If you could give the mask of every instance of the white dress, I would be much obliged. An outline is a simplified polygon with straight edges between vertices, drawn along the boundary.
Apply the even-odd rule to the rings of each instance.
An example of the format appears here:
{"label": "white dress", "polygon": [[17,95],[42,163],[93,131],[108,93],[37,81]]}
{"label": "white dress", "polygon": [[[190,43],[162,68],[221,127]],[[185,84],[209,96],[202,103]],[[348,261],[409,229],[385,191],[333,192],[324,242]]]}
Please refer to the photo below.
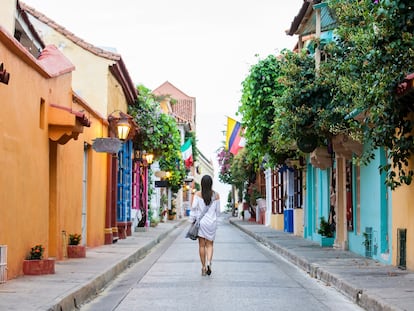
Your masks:
{"label": "white dress", "polygon": [[[210,205],[209,204],[208,210],[205,214],[203,218],[201,219],[200,224],[198,235],[199,236],[211,241],[214,241],[217,227],[217,219],[220,214],[220,201],[221,200],[217,199],[212,201]],[[192,222],[199,217],[206,206],[201,196],[195,195],[193,201],[190,213],[190,221]],[[215,198],[217,194],[213,193],[213,198]]]}

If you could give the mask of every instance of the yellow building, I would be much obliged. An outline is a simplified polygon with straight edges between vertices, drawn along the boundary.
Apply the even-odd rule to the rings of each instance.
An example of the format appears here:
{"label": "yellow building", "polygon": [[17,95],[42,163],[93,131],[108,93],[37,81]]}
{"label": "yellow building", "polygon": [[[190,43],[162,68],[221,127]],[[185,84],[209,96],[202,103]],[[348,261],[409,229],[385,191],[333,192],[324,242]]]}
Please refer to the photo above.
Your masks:
{"label": "yellow building", "polygon": [[[68,235],[74,233],[82,233],[82,245],[96,246],[111,242],[118,231],[116,220],[110,218],[115,207],[114,198],[106,195],[113,186],[114,158],[106,153],[98,153],[92,149],[95,138],[113,136],[109,131],[108,115],[115,110],[126,111],[127,104],[134,103],[137,93],[120,55],[93,48],[85,49],[86,43],[82,41],[78,45],[68,39],[67,46],[73,45],[76,57],[64,49],[58,49],[34,30],[34,17],[29,18],[28,12],[36,16],[35,11],[14,0],[7,0],[0,14],[0,61],[3,65],[0,76],[9,78],[0,83],[3,113],[0,119],[2,130],[0,142],[2,172],[0,176],[1,197],[0,216],[0,252],[7,252],[7,270],[0,270],[10,279],[22,274],[22,263],[34,245],[41,244],[45,247],[44,258],[53,257],[60,260],[65,258]],[[54,29],[51,34],[59,36]],[[46,20],[44,26],[52,21]],[[68,32],[62,35],[67,38]]]}
{"label": "yellow building", "polygon": [[[5,69],[10,75],[8,84],[0,83],[0,95],[2,99],[3,113],[0,119],[2,130],[0,142],[2,172],[0,176],[1,197],[0,218],[0,244],[7,247],[8,261],[8,278],[12,278],[22,273],[22,262],[33,245],[41,244],[46,248],[44,257],[62,257],[62,248],[58,246],[63,239],[64,230],[74,230],[74,221],[71,208],[79,204],[79,198],[70,195],[64,196],[57,195],[57,189],[64,188],[76,193],[79,189],[73,188],[74,182],[58,183],[59,173],[65,173],[60,169],[65,155],[61,152],[67,148],[64,144],[73,141],[73,154],[77,148],[83,153],[83,141],[75,141],[89,124],[92,111],[86,104],[73,98],[71,88],[73,65],[57,50],[52,47],[45,48],[38,59],[31,54],[4,28],[0,28],[0,59]],[[76,170],[71,170],[72,176],[76,176]]]}
{"label": "yellow building", "polygon": [[[402,185],[392,192],[392,246],[392,264],[404,268],[411,270],[414,270],[414,239],[411,237],[414,237],[414,185],[412,182],[410,186]],[[401,104],[410,107],[413,105],[414,99],[414,74],[409,74],[400,86],[401,96],[400,98]],[[409,164],[409,168],[414,169],[414,157],[412,156]]]}
{"label": "yellow building", "polygon": [[[127,106],[133,104],[137,98],[137,92],[124,63],[120,55],[111,51],[105,50],[86,42],[41,13],[26,5],[22,5],[36,31],[41,34],[41,39],[47,44],[58,46],[60,51],[76,66],[73,76],[72,86],[75,93],[80,95],[86,102],[106,120],[113,116],[118,116],[120,112],[127,113]],[[123,238],[131,232],[131,221],[129,221],[127,229],[124,222],[120,223],[113,217],[117,202],[110,193],[117,192],[116,183],[113,179],[117,174],[116,168],[117,160],[112,157],[107,158],[101,154],[94,152],[87,153],[89,163],[89,173],[94,172],[87,178],[97,177],[99,181],[93,180],[87,185],[88,193],[88,198],[84,198],[83,211],[86,218],[83,223],[83,231],[87,236],[87,242],[89,246],[101,245],[104,241],[107,245],[119,237]],[[101,122],[102,126],[93,138],[107,137],[115,134],[108,132],[108,124]],[[104,174],[107,170],[111,171],[109,175]],[[92,142],[88,141],[89,148]]]}

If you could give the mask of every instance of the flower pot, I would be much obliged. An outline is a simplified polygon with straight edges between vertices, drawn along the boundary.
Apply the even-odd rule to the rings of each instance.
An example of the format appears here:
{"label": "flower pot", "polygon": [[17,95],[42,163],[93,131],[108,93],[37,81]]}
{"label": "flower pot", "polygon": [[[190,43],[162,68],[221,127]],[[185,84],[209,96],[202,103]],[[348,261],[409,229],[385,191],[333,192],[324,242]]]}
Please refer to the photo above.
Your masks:
{"label": "flower pot", "polygon": [[86,247],[82,245],[68,245],[67,248],[67,257],[70,258],[82,258],[86,257]]}
{"label": "flower pot", "polygon": [[321,238],[320,245],[323,247],[332,247],[334,243],[335,238],[333,237],[328,237],[322,236]]}
{"label": "flower pot", "polygon": [[50,274],[54,274],[55,272],[55,259],[42,259],[38,260],[24,260],[23,263],[23,273],[26,275],[35,275]]}

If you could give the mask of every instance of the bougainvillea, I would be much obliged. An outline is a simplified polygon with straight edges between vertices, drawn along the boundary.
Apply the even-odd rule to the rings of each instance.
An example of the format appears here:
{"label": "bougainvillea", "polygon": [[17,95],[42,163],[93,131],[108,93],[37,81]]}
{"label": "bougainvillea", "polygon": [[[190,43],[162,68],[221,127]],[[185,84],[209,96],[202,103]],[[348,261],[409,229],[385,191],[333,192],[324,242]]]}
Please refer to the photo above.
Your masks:
{"label": "bougainvillea", "polygon": [[230,169],[233,158],[233,154],[232,154],[223,147],[218,151],[217,156],[218,164],[220,169],[218,177],[221,182],[227,184],[231,184],[232,182],[231,170]]}

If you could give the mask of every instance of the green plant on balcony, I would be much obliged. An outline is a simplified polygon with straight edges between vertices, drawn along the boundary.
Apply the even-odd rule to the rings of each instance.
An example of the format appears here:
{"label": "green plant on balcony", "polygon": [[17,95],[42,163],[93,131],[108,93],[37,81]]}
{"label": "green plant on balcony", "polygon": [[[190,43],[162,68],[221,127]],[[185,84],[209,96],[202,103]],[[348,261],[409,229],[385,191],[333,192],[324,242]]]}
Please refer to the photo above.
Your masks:
{"label": "green plant on balcony", "polygon": [[365,147],[360,161],[365,164],[374,159],[374,152],[380,147],[386,148],[388,160],[386,164],[380,165],[380,172],[385,173],[386,183],[392,189],[412,182],[414,172],[408,164],[410,158],[414,152],[413,135],[414,122],[410,116],[412,108],[402,103],[397,90],[406,75],[414,72],[412,61],[414,56],[413,49],[414,28],[412,3],[408,0],[392,1],[361,1],[357,4],[351,1],[333,0],[328,4],[335,13],[338,23],[336,44],[329,53],[334,56],[330,69],[325,76],[336,84],[332,90],[335,94],[334,101],[337,107],[347,105],[350,111],[356,111],[363,115],[355,124],[355,131],[359,131],[364,139]]}

